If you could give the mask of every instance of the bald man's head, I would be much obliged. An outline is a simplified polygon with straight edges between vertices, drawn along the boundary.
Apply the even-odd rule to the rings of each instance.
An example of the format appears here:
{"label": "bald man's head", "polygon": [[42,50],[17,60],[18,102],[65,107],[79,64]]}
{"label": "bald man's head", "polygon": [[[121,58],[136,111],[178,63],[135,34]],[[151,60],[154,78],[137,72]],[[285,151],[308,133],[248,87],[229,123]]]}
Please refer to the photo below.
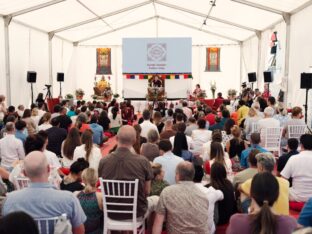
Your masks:
{"label": "bald man's head", "polygon": [[117,140],[119,145],[121,145],[129,147],[133,146],[133,145],[136,141],[136,133],[135,129],[131,126],[127,125],[123,125],[119,130],[117,134]]}
{"label": "bald man's head", "polygon": [[30,178],[31,181],[38,182],[47,182],[49,175],[49,165],[46,156],[40,151],[33,151],[27,155],[24,160],[24,167],[25,175]]}
{"label": "bald man's head", "polygon": [[180,181],[193,181],[194,176],[195,174],[195,170],[193,164],[189,162],[185,161],[180,163],[179,163],[176,168],[176,178],[177,182]]}

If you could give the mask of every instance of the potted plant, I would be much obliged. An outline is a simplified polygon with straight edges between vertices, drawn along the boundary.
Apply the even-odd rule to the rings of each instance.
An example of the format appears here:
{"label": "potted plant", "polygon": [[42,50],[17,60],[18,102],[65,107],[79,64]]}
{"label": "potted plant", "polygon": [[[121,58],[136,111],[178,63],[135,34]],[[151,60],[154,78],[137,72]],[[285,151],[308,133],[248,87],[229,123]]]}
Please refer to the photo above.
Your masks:
{"label": "potted plant", "polygon": [[85,93],[84,92],[80,87],[79,90],[78,88],[75,92],[76,98],[78,100],[82,100]]}
{"label": "potted plant", "polygon": [[66,100],[70,100],[74,98],[72,94],[66,94],[65,97]]}

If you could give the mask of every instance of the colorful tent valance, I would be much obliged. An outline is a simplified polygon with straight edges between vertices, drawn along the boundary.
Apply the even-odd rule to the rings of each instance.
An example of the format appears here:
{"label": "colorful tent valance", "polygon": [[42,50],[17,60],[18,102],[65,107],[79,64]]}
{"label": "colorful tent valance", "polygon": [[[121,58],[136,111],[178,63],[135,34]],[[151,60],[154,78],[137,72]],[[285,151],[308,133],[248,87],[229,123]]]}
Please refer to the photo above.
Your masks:
{"label": "colorful tent valance", "polygon": [[156,75],[162,79],[193,79],[192,74],[123,74],[124,78],[127,79],[149,79],[154,76]]}

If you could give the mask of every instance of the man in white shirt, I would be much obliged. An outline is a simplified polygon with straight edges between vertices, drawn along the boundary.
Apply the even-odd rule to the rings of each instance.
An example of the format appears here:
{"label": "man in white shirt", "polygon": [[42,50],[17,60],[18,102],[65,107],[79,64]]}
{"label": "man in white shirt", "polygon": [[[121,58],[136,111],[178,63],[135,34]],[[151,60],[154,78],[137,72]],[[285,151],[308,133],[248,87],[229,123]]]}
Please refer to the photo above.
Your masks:
{"label": "man in white shirt", "polygon": [[210,139],[211,140],[212,131],[206,129],[206,121],[203,119],[199,119],[197,122],[198,127],[199,128],[192,131],[192,139],[194,148],[192,151],[192,152],[194,155],[198,155],[202,152],[203,144],[207,143]]}
{"label": "man in white shirt", "polygon": [[143,137],[147,138],[147,134],[149,131],[149,130],[153,129],[157,131],[158,131],[158,130],[155,124],[151,123],[150,118],[151,115],[149,110],[144,110],[142,116],[144,120],[140,125],[142,129],[141,133],[141,137]]}
{"label": "man in white shirt", "polygon": [[22,160],[25,158],[25,154],[22,141],[16,138],[15,135],[15,126],[13,122],[8,122],[5,127],[6,131],[6,133],[5,137],[0,140],[0,148],[1,166],[10,171],[12,170],[12,163],[17,160]]}
{"label": "man in white shirt", "polygon": [[184,161],[182,158],[177,156],[172,153],[172,145],[169,140],[161,140],[159,143],[160,156],[155,158],[153,162],[161,164],[163,169],[165,173],[164,176],[164,180],[165,180],[171,185],[176,183],[175,178],[176,167],[179,163]]}
{"label": "man in white shirt", "polygon": [[211,185],[209,188],[205,187],[203,183],[202,184],[202,179],[204,175],[203,169],[201,165],[194,165],[195,171],[195,175],[193,180],[198,189],[202,192],[207,196],[209,202],[208,213],[208,224],[210,232],[211,233],[215,233],[216,227],[215,229],[214,216],[214,212],[215,204],[216,202],[224,199],[224,195],[223,195],[222,191],[214,189]]}
{"label": "man in white shirt", "polygon": [[258,122],[258,128],[260,132],[262,129],[271,128],[276,128],[280,127],[280,122],[276,119],[273,118],[275,111],[272,107],[266,107],[264,111],[264,119],[260,119]]}
{"label": "man in white shirt", "polygon": [[183,101],[182,106],[183,106],[182,109],[184,114],[186,115],[187,119],[188,119],[193,116],[191,115],[193,114],[191,109],[188,107],[188,103],[185,101]]}
{"label": "man in white shirt", "polygon": [[297,155],[290,157],[286,165],[280,174],[283,177],[287,179],[292,178],[292,186],[289,190],[289,201],[305,202],[312,197],[312,172],[311,168],[312,164],[312,135],[308,134],[305,134],[300,137],[300,142],[301,152]]}

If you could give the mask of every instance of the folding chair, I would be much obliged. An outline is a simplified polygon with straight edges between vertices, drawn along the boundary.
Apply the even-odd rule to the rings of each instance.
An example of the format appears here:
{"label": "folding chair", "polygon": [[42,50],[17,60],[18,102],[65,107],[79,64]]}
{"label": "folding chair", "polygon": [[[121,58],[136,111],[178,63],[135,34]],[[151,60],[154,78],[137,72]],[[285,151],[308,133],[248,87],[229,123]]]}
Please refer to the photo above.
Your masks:
{"label": "folding chair", "polygon": [[253,122],[252,125],[251,133],[259,132],[259,126],[257,122]]}
{"label": "folding chair", "polygon": [[288,125],[287,134],[288,132],[288,139],[293,138],[295,138],[299,140],[301,136],[301,135],[305,134],[306,130],[306,125]]}
{"label": "folding chair", "polygon": [[[104,228],[103,233],[107,234],[109,230],[129,230],[136,234],[139,230],[139,234],[143,234],[145,231],[145,217],[137,219],[137,206],[138,190],[138,186],[139,180],[135,179],[134,181],[112,180],[107,180],[100,178],[101,191],[103,196],[104,212]],[[109,212],[111,214],[129,214],[129,216],[132,216],[129,220],[115,220],[108,217]]]}
{"label": "folding chair", "polygon": [[28,177],[16,176],[14,178],[15,180],[15,184],[14,182],[16,189],[16,190],[20,190],[29,186],[30,180]]}
{"label": "folding chair", "polygon": [[58,221],[66,221],[67,219],[67,215],[65,214],[61,214],[63,215],[49,218],[35,218],[36,224],[37,222],[39,233],[42,234],[54,234],[55,227]]}
{"label": "folding chair", "polygon": [[274,152],[278,152],[279,157],[281,154],[281,146],[282,128],[280,127],[277,128],[266,128],[261,130],[261,144],[266,150]]}

